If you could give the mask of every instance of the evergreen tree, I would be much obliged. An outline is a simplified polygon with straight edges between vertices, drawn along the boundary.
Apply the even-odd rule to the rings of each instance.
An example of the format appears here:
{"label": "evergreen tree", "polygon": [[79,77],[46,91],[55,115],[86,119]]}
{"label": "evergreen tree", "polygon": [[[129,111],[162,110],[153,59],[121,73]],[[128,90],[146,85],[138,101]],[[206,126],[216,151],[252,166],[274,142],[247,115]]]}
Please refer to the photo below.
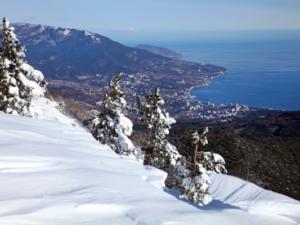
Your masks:
{"label": "evergreen tree", "polygon": [[147,124],[148,128],[147,147],[146,145],[143,149],[145,153],[144,158],[144,165],[151,165],[158,168],[164,168],[169,166],[177,155],[177,151],[166,139],[172,124],[176,122],[164,109],[161,109],[161,106],[165,103],[159,93],[159,89],[157,87],[150,95],[146,96],[146,102],[144,105],[139,97],[137,99],[137,105],[141,116],[141,120]]}
{"label": "evergreen tree", "polygon": [[198,163],[199,148],[199,144],[203,146],[207,145],[208,143],[206,136],[207,131],[208,132],[207,126],[201,134],[201,136],[196,130],[192,135],[192,141],[195,146],[193,158],[189,167],[190,172],[189,175],[182,180],[182,184],[184,188],[183,196],[197,204],[202,205],[206,205],[212,200],[208,192],[209,187],[211,183],[210,178],[206,169],[202,163]]}
{"label": "evergreen tree", "polygon": [[45,84],[44,78],[41,72],[34,69],[25,62],[25,48],[17,38],[14,32],[14,28],[10,26],[8,19],[5,17],[2,22],[3,22],[2,48],[0,62],[0,110],[6,113],[23,115],[26,116],[34,116],[34,111],[31,107],[31,102],[34,97],[39,97],[44,96],[46,82]]}
{"label": "evergreen tree", "polygon": [[192,134],[192,141],[195,146],[193,157],[193,164],[194,170],[197,170],[197,164],[199,152],[199,143],[201,143],[203,147],[204,146],[208,144],[208,140],[207,139],[206,134],[208,131],[208,127],[206,127],[200,136],[197,130]]}
{"label": "evergreen tree", "polygon": [[124,97],[124,93],[120,89],[121,74],[117,74],[111,81],[108,90],[105,95],[102,106],[102,110],[100,114],[95,117],[92,122],[93,124],[93,135],[97,140],[103,144],[107,144],[118,153],[128,155],[132,153],[134,149],[134,146],[129,138],[132,132],[133,123],[128,118],[124,116],[124,111],[126,104]]}
{"label": "evergreen tree", "polygon": [[207,126],[200,135],[196,130],[192,135],[192,141],[195,146],[192,159],[188,161],[183,156],[174,167],[174,176],[175,178],[174,187],[178,189],[181,193],[183,197],[199,205],[205,205],[209,203],[212,199],[208,192],[211,181],[209,174],[214,172],[217,173],[226,173],[225,162],[221,155],[209,152],[199,151],[200,146],[204,147],[208,142],[206,135],[208,132]]}
{"label": "evergreen tree", "polygon": [[194,132],[192,136],[193,142],[195,146],[194,157],[194,165],[198,166],[200,165],[204,167],[208,172],[223,173],[227,173],[227,171],[225,167],[225,162],[224,158],[220,155],[216,153],[201,151],[199,151],[198,147],[200,143],[204,148],[208,143],[208,141],[206,135],[208,132],[208,128],[207,126],[201,134],[199,134],[197,130]]}

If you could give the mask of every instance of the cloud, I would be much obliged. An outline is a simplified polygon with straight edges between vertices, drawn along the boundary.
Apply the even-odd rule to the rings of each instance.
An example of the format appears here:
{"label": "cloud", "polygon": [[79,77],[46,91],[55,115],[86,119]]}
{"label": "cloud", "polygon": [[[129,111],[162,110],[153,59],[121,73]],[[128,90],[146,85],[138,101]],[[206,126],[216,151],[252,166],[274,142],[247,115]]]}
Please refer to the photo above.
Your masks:
{"label": "cloud", "polygon": [[133,27],[113,27],[115,28],[111,28],[109,29],[113,31],[128,32],[137,32],[137,29]]}

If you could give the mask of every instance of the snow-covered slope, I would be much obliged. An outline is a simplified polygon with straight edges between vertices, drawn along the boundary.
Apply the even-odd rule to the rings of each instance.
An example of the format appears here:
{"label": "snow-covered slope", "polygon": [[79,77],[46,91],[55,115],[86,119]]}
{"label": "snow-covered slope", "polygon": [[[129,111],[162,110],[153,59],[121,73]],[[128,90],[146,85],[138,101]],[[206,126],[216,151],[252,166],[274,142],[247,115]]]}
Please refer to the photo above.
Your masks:
{"label": "snow-covered slope", "polygon": [[300,206],[299,202],[285,196],[268,191],[234,177],[222,175],[214,175],[211,193],[216,200],[206,207],[200,208],[178,199],[171,191],[164,191],[161,186],[165,173],[153,168],[146,168],[136,161],[118,156],[111,149],[96,142],[90,134],[80,127],[55,121],[30,119],[0,113],[0,225],[91,225],[138,224],[161,225],[198,224],[247,225],[251,224],[264,225],[298,224],[300,220]]}

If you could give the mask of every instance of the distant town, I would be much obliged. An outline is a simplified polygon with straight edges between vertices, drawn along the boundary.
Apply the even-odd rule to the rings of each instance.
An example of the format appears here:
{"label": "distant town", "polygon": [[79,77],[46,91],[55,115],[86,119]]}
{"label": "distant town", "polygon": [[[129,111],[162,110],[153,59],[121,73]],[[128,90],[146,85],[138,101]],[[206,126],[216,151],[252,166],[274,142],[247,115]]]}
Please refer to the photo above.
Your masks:
{"label": "distant town", "polygon": [[[223,105],[217,105],[210,102],[198,102],[195,97],[191,95],[189,87],[183,88],[183,79],[180,84],[177,80],[167,81],[161,85],[155,84],[153,77],[145,73],[138,73],[132,74],[122,73],[122,89],[126,95],[128,115],[133,119],[135,119],[139,116],[135,106],[137,96],[145,96],[150,93],[153,88],[158,87],[165,101],[165,107],[170,114],[177,119],[182,121],[203,119],[206,120],[222,120],[227,121],[238,116],[243,116],[250,111],[249,106],[237,104]],[[49,83],[52,90],[59,89],[62,94],[66,96],[71,96],[83,104],[85,108],[97,112],[101,106],[101,102],[109,82],[105,76],[105,78],[99,74],[96,74],[94,78],[92,78],[93,82],[87,80],[91,80],[90,76],[79,78],[83,80],[82,84],[75,82],[56,80]],[[208,75],[204,77],[201,77],[194,83],[198,86],[208,85],[211,79],[218,75],[222,75],[223,71],[217,74]],[[157,79],[157,83],[162,80]],[[91,85],[91,83],[96,84],[98,85]],[[185,83],[191,83],[189,81]]]}
{"label": "distant town", "polygon": [[[161,93],[165,100],[165,106],[170,113],[176,118],[182,120],[188,120],[203,119],[208,120],[212,119],[227,120],[233,117],[242,116],[250,110],[248,106],[244,105],[237,104],[223,105],[216,105],[210,102],[200,102],[195,99],[195,96],[191,96],[190,89],[192,88],[187,88],[182,90],[175,86],[172,88],[161,88]],[[133,75],[127,74],[123,74],[123,91],[127,94],[128,104],[128,109],[132,115],[137,115],[135,108],[135,99],[138,94],[147,94],[146,91],[150,92],[153,87],[151,83],[151,79],[145,74],[140,73]],[[202,85],[208,85],[212,77],[206,77],[203,81]]]}

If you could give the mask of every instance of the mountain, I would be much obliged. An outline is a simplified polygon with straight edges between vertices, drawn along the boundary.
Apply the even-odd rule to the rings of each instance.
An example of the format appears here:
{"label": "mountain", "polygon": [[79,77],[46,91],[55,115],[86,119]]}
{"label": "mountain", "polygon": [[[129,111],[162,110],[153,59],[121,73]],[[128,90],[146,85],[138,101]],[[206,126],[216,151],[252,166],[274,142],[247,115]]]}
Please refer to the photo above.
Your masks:
{"label": "mountain", "polygon": [[[150,167],[144,167],[141,163],[129,158],[119,156],[107,146],[97,143],[86,130],[77,125],[64,124],[56,120],[39,120],[0,113],[0,181],[0,224],[15,225],[41,225],[49,224],[54,225],[69,224],[84,225],[113,224],[130,225],[143,224],[147,225],[158,224],[165,225],[169,224],[190,225],[204,224],[211,225],[227,224],[234,225],[270,225],[274,224],[281,225],[299,224],[300,220],[300,203],[286,196],[265,190],[253,184],[231,176],[223,175],[214,175],[210,192],[215,200],[205,207],[198,207],[180,199],[177,193],[163,188],[162,184],[166,174],[160,170]],[[49,112],[57,111],[49,105]]]}
{"label": "mountain", "polygon": [[90,76],[94,78],[97,74],[99,75],[110,76],[116,72],[133,73],[146,73],[155,74],[156,77],[163,76],[162,79],[181,75],[184,79],[185,74],[190,74],[194,77],[222,71],[224,68],[211,65],[206,65],[178,60],[173,60],[141,49],[128,47],[101,35],[81,30],[29,24],[18,23],[13,25],[18,36],[28,49],[27,55],[29,62],[42,71],[48,79],[78,80],[78,76]]}
{"label": "mountain", "polygon": [[163,56],[169,58],[176,59],[180,59],[182,58],[182,54],[179,53],[169,49],[161,47],[150,45],[141,44],[136,46],[135,47],[135,48],[142,49],[155,54]]}
{"label": "mountain", "polygon": [[144,95],[156,87],[160,87],[162,93],[170,104],[170,107],[176,108],[172,112],[185,107],[190,98],[189,93],[190,88],[194,86],[201,86],[207,84],[211,78],[224,73],[227,69],[217,66],[197,63],[164,57],[141,49],[128,47],[101,35],[80,30],[38,25],[18,23],[13,25],[16,33],[21,41],[27,48],[27,58],[30,64],[43,72],[49,84],[49,90],[54,94],[62,96],[66,99],[74,100],[85,107],[82,108],[94,109],[97,108],[96,102],[100,101],[104,97],[105,88],[108,84],[112,76],[117,72],[123,72],[122,80],[124,85],[123,89],[128,96],[129,109],[134,103],[137,95]]}

